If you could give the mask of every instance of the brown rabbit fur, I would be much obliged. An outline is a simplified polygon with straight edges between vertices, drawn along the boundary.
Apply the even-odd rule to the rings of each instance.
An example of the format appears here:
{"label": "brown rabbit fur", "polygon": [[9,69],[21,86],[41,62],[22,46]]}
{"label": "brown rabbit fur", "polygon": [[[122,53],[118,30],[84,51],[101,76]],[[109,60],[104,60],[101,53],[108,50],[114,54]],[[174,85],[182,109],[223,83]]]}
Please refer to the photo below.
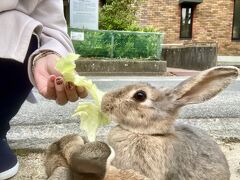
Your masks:
{"label": "brown rabbit fur", "polygon": [[181,107],[188,104],[200,103],[209,99],[216,95],[238,77],[239,72],[237,68],[229,66],[224,67],[215,67],[204,71],[199,74],[184,81],[174,88],[156,88],[146,84],[142,84],[130,85],[120,89],[105,94],[102,101],[102,111],[109,115],[118,125],[111,130],[108,136],[108,140],[111,147],[115,150],[116,156],[113,162],[114,166],[121,169],[133,169],[150,178],[156,180],[228,180],[230,177],[229,167],[224,155],[214,140],[203,131],[197,128],[184,124],[174,124],[175,120]]}
{"label": "brown rabbit fur", "polygon": [[127,179],[132,180],[143,180],[147,179],[147,178],[132,170],[120,170],[110,165],[110,161],[114,158],[114,154],[111,149],[107,144],[100,142],[95,142],[89,143],[85,141],[78,135],[73,134],[65,136],[56,142],[50,145],[47,151],[46,156],[46,164],[45,162],[46,172],[49,180],[59,180],[57,179],[66,180],[123,180]]}

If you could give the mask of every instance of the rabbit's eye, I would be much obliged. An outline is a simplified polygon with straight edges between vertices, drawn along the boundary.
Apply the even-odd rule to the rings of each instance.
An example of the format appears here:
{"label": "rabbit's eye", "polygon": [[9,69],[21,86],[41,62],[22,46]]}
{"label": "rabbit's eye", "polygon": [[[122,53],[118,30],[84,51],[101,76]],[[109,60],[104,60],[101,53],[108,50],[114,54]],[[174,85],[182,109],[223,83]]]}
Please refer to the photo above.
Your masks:
{"label": "rabbit's eye", "polygon": [[137,91],[134,95],[133,98],[137,101],[142,102],[146,100],[147,96],[145,91],[139,90],[141,91]]}

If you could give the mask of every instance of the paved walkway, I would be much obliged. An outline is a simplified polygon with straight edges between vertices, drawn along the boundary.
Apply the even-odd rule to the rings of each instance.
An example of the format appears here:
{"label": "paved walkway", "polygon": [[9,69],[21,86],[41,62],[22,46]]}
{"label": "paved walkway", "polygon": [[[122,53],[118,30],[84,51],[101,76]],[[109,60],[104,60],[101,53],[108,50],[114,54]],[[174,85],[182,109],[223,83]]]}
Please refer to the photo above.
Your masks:
{"label": "paved walkway", "polygon": [[[29,154],[22,154],[22,155],[18,157],[20,162],[20,169],[19,173],[11,180],[46,180],[46,177],[44,165],[45,157],[43,153],[31,153]],[[239,158],[235,158],[239,155],[240,149],[240,144],[236,143],[232,143],[228,144],[220,144],[221,147],[226,156],[227,160],[230,162],[231,180],[238,180],[240,179],[240,175]]]}

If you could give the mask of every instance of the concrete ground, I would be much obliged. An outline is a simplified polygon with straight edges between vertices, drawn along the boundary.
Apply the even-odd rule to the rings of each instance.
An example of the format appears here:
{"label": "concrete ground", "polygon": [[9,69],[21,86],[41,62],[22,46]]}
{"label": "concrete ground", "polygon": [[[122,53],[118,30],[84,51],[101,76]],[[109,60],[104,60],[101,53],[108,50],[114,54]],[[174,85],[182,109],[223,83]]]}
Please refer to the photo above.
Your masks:
{"label": "concrete ground", "polygon": [[[46,176],[44,168],[44,157],[45,159],[44,153],[31,153],[27,154],[23,154],[18,156],[20,163],[20,169],[19,173],[11,180],[45,180],[47,176]],[[220,145],[222,149],[226,156],[230,166],[231,176],[231,180],[239,180],[240,178],[240,163],[239,165],[240,159],[240,155],[239,157],[240,149],[240,144],[238,143],[225,143]]]}
{"label": "concrete ground", "polygon": [[239,180],[240,178],[240,143],[225,143],[227,144],[222,144],[221,147],[229,163],[231,175],[231,180]]}

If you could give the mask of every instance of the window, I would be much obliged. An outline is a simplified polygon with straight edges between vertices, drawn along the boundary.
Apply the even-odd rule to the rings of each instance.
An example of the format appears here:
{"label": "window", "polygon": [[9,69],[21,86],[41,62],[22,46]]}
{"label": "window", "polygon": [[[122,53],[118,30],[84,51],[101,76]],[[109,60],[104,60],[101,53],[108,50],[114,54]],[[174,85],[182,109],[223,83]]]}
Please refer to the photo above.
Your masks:
{"label": "window", "polygon": [[192,38],[192,29],[193,13],[193,7],[191,6],[186,6],[182,5],[181,8],[181,16],[180,33],[180,38]]}
{"label": "window", "polygon": [[107,0],[100,0],[99,3],[100,1],[100,5],[102,8],[105,4],[106,6]]}
{"label": "window", "polygon": [[235,0],[234,5],[234,13],[233,22],[233,26],[232,39],[235,40],[240,40],[240,0]]}

